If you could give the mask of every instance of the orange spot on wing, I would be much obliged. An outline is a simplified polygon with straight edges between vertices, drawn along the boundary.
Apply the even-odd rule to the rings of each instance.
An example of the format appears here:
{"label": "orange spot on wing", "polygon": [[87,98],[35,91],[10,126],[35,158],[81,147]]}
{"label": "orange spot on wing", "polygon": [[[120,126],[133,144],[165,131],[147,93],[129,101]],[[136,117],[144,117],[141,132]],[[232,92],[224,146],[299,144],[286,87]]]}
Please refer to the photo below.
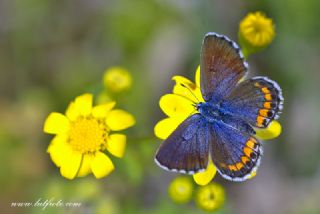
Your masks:
{"label": "orange spot on wing", "polygon": [[239,162],[235,164],[237,165],[236,166],[238,170],[241,170],[244,166],[244,164],[240,162]]}
{"label": "orange spot on wing", "polygon": [[269,110],[267,109],[260,109],[259,111],[259,115],[264,117],[268,117]]}
{"label": "orange spot on wing", "polygon": [[250,157],[251,153],[252,153],[252,149],[247,147],[246,146],[243,150],[246,156],[249,157]]}
{"label": "orange spot on wing", "polygon": [[257,124],[259,127],[262,126],[264,121],[264,117],[260,116],[258,116],[256,120]]}
{"label": "orange spot on wing", "polygon": [[270,109],[271,107],[271,102],[265,102],[264,104],[264,108]]}
{"label": "orange spot on wing", "polygon": [[261,89],[264,94],[269,94],[270,92],[270,90],[266,87],[264,87]]}
{"label": "orange spot on wing", "polygon": [[241,161],[245,164],[251,160],[247,157],[245,156],[242,156],[241,159]]}
{"label": "orange spot on wing", "polygon": [[267,101],[271,101],[272,99],[272,98],[271,94],[265,94],[265,98]]}
{"label": "orange spot on wing", "polygon": [[255,143],[252,138],[248,141],[247,140],[246,146],[249,147],[253,149],[255,144]]}
{"label": "orange spot on wing", "polygon": [[236,171],[237,171],[237,169],[236,165],[228,165],[229,170]]}

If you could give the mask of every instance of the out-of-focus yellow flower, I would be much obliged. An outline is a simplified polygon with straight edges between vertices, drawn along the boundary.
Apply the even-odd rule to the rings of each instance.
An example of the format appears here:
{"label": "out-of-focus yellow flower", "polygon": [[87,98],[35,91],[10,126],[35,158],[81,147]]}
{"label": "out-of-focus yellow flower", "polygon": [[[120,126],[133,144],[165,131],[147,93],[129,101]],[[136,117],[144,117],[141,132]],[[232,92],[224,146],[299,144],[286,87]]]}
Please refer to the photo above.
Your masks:
{"label": "out-of-focus yellow flower", "polygon": [[205,186],[199,187],[199,188],[196,193],[195,200],[196,203],[198,207],[207,211],[214,211],[218,209],[224,204],[225,200],[225,192],[222,186],[216,183],[212,183],[210,184]]}
{"label": "out-of-focus yellow flower", "polygon": [[93,94],[83,94],[70,103],[65,115],[55,112],[51,113],[47,118],[44,124],[44,132],[55,135],[47,150],[56,166],[60,168],[60,172],[63,177],[70,179],[86,176],[92,172],[96,178],[101,178],[106,176],[114,170],[114,166],[110,158],[103,152],[106,150],[113,155],[120,158],[123,157],[126,144],[126,136],[122,134],[114,134],[110,131],[119,131],[135,125],[135,120],[133,116],[125,111],[118,109],[113,109],[116,102],[110,102],[92,107],[93,98]]}
{"label": "out-of-focus yellow flower", "polygon": [[132,84],[132,79],[129,71],[121,67],[111,67],[105,71],[103,78],[103,82],[105,87],[113,92],[118,93],[126,90],[130,88]]}
{"label": "out-of-focus yellow flower", "polygon": [[82,202],[93,200],[103,195],[103,190],[101,182],[98,181],[93,179],[85,179],[81,180],[77,181],[79,182],[75,182],[72,193],[72,198],[76,199],[79,201],[84,201]]}
{"label": "out-of-focus yellow flower", "polygon": [[239,31],[239,43],[241,44],[245,57],[250,53],[258,51],[265,47],[271,43],[275,36],[275,28],[272,19],[266,17],[263,13],[258,11],[259,12],[250,13],[240,22]]}
{"label": "out-of-focus yellow flower", "polygon": [[185,203],[187,202],[191,199],[193,190],[193,185],[189,178],[188,177],[184,177],[180,176],[176,178],[170,183],[168,190],[168,193],[172,200],[177,203]]}
{"label": "out-of-focus yellow flower", "polygon": [[91,207],[93,208],[93,212],[91,213],[102,214],[121,214],[121,208],[122,204],[119,203],[119,199],[118,201],[114,196],[110,194],[111,195],[105,195],[101,197],[99,197],[96,201],[95,206]]}
{"label": "out-of-focus yellow flower", "polygon": [[[200,87],[200,66],[198,66],[195,76],[195,83],[184,77],[180,76],[175,76],[172,78],[176,83],[173,89],[173,94],[168,94],[164,95],[160,98],[159,105],[162,110],[168,117],[160,121],[155,125],[154,130],[155,135],[159,138],[165,140],[188,116],[189,118],[191,112],[196,113],[198,112],[194,109],[193,102],[204,102],[201,92]],[[214,177],[217,171],[214,165],[210,159],[207,169],[203,172],[200,172],[193,175],[195,182],[199,185],[207,185]],[[256,129],[257,133],[256,136],[261,139],[269,139],[277,137],[281,132],[281,125],[277,121],[273,121],[267,128],[263,129]]]}

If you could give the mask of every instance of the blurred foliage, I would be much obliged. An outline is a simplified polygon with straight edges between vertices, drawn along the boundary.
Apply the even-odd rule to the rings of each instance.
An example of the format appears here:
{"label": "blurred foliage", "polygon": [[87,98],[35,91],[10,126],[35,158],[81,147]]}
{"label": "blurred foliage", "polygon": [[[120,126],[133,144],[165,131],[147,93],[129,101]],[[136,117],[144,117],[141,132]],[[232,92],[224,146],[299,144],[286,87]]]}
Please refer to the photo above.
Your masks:
{"label": "blurred foliage", "polygon": [[[273,19],[276,27],[276,37],[269,48],[249,58],[250,75],[266,75],[278,82],[283,89],[285,101],[283,114],[280,119],[283,131],[280,137],[264,145],[265,153],[261,166],[255,178],[242,184],[227,182],[216,176],[215,181],[226,187],[227,205],[220,213],[319,213],[320,183],[319,153],[320,149],[320,117],[318,113],[320,106],[319,87],[320,25],[318,21],[320,2],[316,0],[302,1],[295,0],[271,1],[238,0],[234,1],[152,0],[130,1],[77,0],[65,1],[35,0],[1,0],[0,5],[0,154],[1,161],[0,170],[0,207],[2,213],[43,213],[40,209],[10,208],[11,202],[34,202],[41,198],[52,198],[83,203],[80,208],[47,209],[48,212],[81,213],[197,213],[202,212],[194,204],[178,205],[172,202],[167,194],[167,187],[175,174],[163,171],[154,164],[153,157],[160,142],[153,135],[154,124],[163,116],[158,105],[159,97],[172,89],[174,83],[169,79],[175,74],[182,74],[191,79],[199,63],[199,54],[202,38],[206,32],[213,31],[227,35],[235,41],[240,20],[249,12],[260,10]],[[70,182],[59,176],[58,170],[51,162],[46,150],[51,138],[42,133],[44,118],[52,111],[63,112],[70,100],[79,94],[86,92],[97,94],[103,89],[103,74],[106,69],[113,66],[125,67],[131,73],[133,84],[130,90],[117,97],[118,105],[134,114],[138,124],[131,130],[127,130],[128,146],[125,157],[121,160],[113,159],[117,169],[112,175],[102,180],[94,180],[91,176]]]}

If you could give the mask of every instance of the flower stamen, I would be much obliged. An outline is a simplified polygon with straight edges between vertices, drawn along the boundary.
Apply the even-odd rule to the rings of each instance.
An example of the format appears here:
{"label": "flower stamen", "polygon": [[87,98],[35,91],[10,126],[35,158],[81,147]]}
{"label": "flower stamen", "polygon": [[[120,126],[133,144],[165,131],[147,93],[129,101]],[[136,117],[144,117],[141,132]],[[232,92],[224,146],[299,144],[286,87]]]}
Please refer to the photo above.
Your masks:
{"label": "flower stamen", "polygon": [[70,128],[69,135],[69,142],[73,148],[73,149],[82,153],[94,152],[100,150],[101,150],[102,145],[105,143],[106,139],[107,130],[105,125],[97,120],[97,119],[91,117],[85,118],[81,117],[72,123]]}

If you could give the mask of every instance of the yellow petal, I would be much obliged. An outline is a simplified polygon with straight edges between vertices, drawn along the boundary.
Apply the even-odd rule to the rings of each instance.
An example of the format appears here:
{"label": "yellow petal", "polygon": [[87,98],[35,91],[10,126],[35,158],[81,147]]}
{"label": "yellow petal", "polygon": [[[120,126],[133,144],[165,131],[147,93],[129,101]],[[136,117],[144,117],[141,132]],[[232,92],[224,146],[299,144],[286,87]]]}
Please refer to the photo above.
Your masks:
{"label": "yellow petal", "polygon": [[93,159],[94,156],[91,154],[84,154],[82,160],[80,168],[77,175],[79,177],[83,177],[87,175],[92,172],[91,167],[91,163]]}
{"label": "yellow petal", "polygon": [[204,172],[200,172],[193,175],[194,180],[197,184],[202,186],[206,185],[212,180],[216,173],[216,168],[213,164],[211,160],[210,160],[207,168]]}
{"label": "yellow petal", "polygon": [[196,84],[200,89],[200,64],[197,68],[195,75],[195,80]]}
{"label": "yellow petal", "polygon": [[56,135],[51,142],[47,150],[47,151],[50,155],[51,159],[54,163],[56,166],[61,167],[62,163],[63,163],[66,152],[66,148],[65,148],[67,140],[67,136],[65,135]]}
{"label": "yellow petal", "polygon": [[[65,156],[62,163],[61,164],[60,172],[62,176],[68,179],[73,179],[76,177],[77,173],[79,170],[82,159],[82,153],[75,151],[70,147],[72,146],[67,147],[66,145],[65,150]],[[65,144],[68,145],[70,144]]]}
{"label": "yellow petal", "polygon": [[261,129],[257,128],[255,129],[256,133],[256,136],[260,139],[265,140],[272,139],[278,137],[281,133],[282,128],[279,122],[275,121],[272,121],[267,128]]}
{"label": "yellow petal", "polygon": [[172,79],[176,81],[173,91],[174,94],[180,95],[189,99],[193,102],[198,103],[198,102],[202,102],[204,101],[202,96],[200,88],[194,83],[187,79],[181,76],[174,76]]}
{"label": "yellow petal", "polygon": [[110,102],[103,104],[95,106],[96,107],[93,107],[92,111],[92,115],[96,118],[105,118],[110,110],[115,106],[116,102]]}
{"label": "yellow petal", "polygon": [[71,102],[68,107],[66,111],[66,115],[69,120],[72,121],[76,120],[80,114],[80,113],[76,106],[74,102]]}
{"label": "yellow petal", "polygon": [[75,102],[75,108],[79,111],[81,115],[86,116],[90,114],[91,112],[93,99],[93,95],[88,93],[86,94],[84,94],[77,97],[76,98],[74,104]]}
{"label": "yellow petal", "polygon": [[164,113],[170,117],[177,116],[184,116],[185,118],[189,116],[191,113],[196,112],[196,110],[194,106],[192,106],[192,102],[189,100],[181,96],[174,94],[167,94],[163,96],[162,96],[159,102],[160,107],[164,112]]}
{"label": "yellow petal", "polygon": [[47,118],[44,124],[44,132],[51,134],[61,134],[66,133],[69,129],[69,121],[67,118],[67,117],[60,113],[52,112]]}
{"label": "yellow petal", "polygon": [[257,170],[253,171],[250,175],[248,179],[251,179],[256,176],[257,172]]}
{"label": "yellow petal", "polygon": [[126,143],[126,136],[121,134],[113,134],[111,135],[110,135],[107,141],[107,145],[106,147],[109,152],[113,155],[120,158],[123,157],[125,151]]}
{"label": "yellow petal", "polygon": [[197,88],[196,84],[184,77],[180,76],[175,76],[172,78],[176,83],[173,89],[173,93],[187,98],[194,102],[198,102],[197,98],[194,95],[195,91]]}
{"label": "yellow petal", "polygon": [[106,119],[106,123],[108,127],[112,130],[117,131],[125,129],[130,127],[134,125],[135,124],[135,120],[133,116],[125,111],[117,109],[115,110],[111,110]]}
{"label": "yellow petal", "polygon": [[154,128],[154,132],[157,137],[161,139],[166,139],[181,123],[186,119],[183,117],[173,117],[169,118],[166,118],[160,121],[156,124]]}
{"label": "yellow petal", "polygon": [[114,170],[114,166],[112,162],[108,156],[101,152],[96,152],[96,153],[91,163],[91,168],[94,175],[98,179],[106,176]]}

